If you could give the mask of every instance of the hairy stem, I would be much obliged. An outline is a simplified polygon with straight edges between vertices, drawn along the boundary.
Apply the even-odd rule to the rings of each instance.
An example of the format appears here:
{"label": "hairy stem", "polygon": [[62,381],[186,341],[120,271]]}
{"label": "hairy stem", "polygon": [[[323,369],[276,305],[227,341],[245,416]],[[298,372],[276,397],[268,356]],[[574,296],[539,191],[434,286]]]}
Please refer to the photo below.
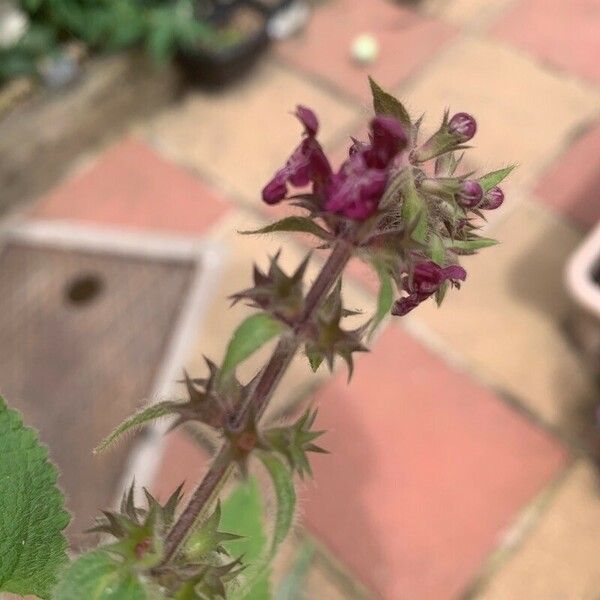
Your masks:
{"label": "hairy stem", "polygon": [[[302,315],[295,326],[293,334],[282,336],[256,383],[245,404],[241,409],[237,419],[238,424],[242,424],[250,413],[259,416],[263,414],[279,382],[289,366],[300,346],[299,332],[312,318],[342,273],[352,254],[352,247],[346,241],[339,241],[336,245],[307,294]],[[208,504],[212,501],[221,489],[232,470],[232,457],[229,444],[225,443],[218,452],[204,478],[194,492],[188,504],[175,522],[166,539],[163,565],[171,560]]]}

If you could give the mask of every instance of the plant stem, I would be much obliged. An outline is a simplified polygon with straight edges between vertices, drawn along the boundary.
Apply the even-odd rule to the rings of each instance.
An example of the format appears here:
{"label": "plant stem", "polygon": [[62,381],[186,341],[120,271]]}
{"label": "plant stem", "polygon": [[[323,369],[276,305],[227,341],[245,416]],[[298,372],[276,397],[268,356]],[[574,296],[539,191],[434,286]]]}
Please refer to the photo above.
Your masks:
{"label": "plant stem", "polygon": [[[282,336],[256,383],[244,406],[241,407],[237,420],[238,424],[242,424],[249,414],[254,414],[258,417],[263,414],[279,382],[293,359],[301,344],[298,334],[307,323],[311,321],[316,311],[325,299],[327,295],[342,273],[352,254],[352,246],[342,239],[334,247],[330,255],[310,289],[305,299],[304,308],[292,334]],[[204,478],[194,492],[187,506],[180,515],[167,536],[165,543],[165,550],[162,567],[171,560],[197,521],[198,517],[221,489],[232,470],[233,462],[229,444],[225,443],[218,452]]]}

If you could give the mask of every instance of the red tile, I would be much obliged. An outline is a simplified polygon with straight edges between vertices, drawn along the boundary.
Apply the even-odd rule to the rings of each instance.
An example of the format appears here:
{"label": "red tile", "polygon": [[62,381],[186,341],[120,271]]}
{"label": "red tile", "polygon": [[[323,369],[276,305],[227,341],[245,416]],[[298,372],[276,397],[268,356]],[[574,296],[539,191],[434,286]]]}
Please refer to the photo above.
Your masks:
{"label": "red tile", "polygon": [[164,159],[143,143],[129,139],[109,150],[84,172],[60,186],[34,208],[33,217],[47,219],[60,219],[91,222],[98,224],[175,233],[195,234],[204,232],[224,214],[230,205],[191,174]]}
{"label": "red tile", "polygon": [[368,585],[386,599],[436,600],[458,598],[517,514],[565,464],[567,457],[562,446],[488,391],[445,365],[396,326],[388,327],[371,354],[357,360],[356,376],[348,388],[344,373],[334,379],[317,395],[320,408],[317,427],[328,430],[321,443],[333,453],[313,456],[315,478],[302,493],[304,518],[309,528]]}
{"label": "red tile", "polygon": [[[278,52],[280,56],[293,65],[332,84],[362,101],[367,101],[370,97],[366,74],[370,74],[383,86],[393,88],[424,65],[454,34],[449,25],[427,18],[387,0],[336,0],[327,3],[314,11],[313,17],[305,31],[297,37],[279,45]],[[351,46],[356,36],[364,33],[375,35],[380,45],[380,57],[368,67],[357,66],[350,57]]]}
{"label": "red tile", "polygon": [[582,135],[569,149],[550,166],[540,179],[535,190],[537,196],[542,200],[560,211],[584,229],[591,229],[600,219],[600,122]]}
{"label": "red tile", "polygon": [[563,69],[596,83],[600,83],[600,0],[522,0],[496,25],[495,32],[498,36],[532,53],[539,59],[559,68]]}
{"label": "red tile", "polygon": [[151,488],[152,493],[161,501],[165,501],[182,482],[184,486],[184,493],[190,493],[201,480],[207,468],[207,454],[183,430],[179,429],[168,434],[165,439],[163,452],[157,474]]}

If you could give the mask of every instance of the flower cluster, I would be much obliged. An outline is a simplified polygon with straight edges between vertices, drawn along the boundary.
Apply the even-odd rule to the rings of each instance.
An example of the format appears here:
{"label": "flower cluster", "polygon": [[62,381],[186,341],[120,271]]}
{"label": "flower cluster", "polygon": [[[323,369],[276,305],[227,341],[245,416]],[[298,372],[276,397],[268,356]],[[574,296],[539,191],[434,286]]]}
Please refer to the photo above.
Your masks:
{"label": "flower cluster", "polygon": [[[462,156],[456,153],[469,147],[464,145],[477,133],[477,121],[468,113],[445,114],[438,130],[421,144],[418,139],[421,119],[413,122],[400,102],[371,82],[376,115],[370,122],[368,142],[353,139],[346,159],[336,173],[318,140],[319,122],[313,110],[299,105],[295,114],[304,127],[303,139],[286,163],[263,189],[263,200],[271,205],[290,197],[296,205],[309,209],[309,220],[324,222],[320,237],[332,244],[341,232],[360,231],[352,240],[360,257],[365,258],[381,272],[381,263],[403,296],[394,303],[392,314],[403,316],[433,295],[440,303],[448,287],[457,287],[466,277],[466,271],[456,263],[459,255],[472,253],[494,242],[477,235],[477,219],[485,218],[483,211],[499,209],[504,200],[504,192],[496,185],[511,171],[511,167],[476,178],[472,174],[456,175]],[[290,195],[293,187],[305,192],[308,185],[308,194]]]}
{"label": "flower cluster", "polygon": [[323,211],[344,216],[354,220],[364,220],[376,212],[381,197],[386,188],[395,159],[407,145],[407,138],[401,125],[394,117],[382,116],[374,118],[371,123],[370,143],[354,142],[349,151],[349,157],[335,174],[330,163],[316,137],[320,125],[314,111],[299,105],[295,114],[304,126],[304,138],[288,160],[284,167],[279,170],[263,190],[263,200],[272,205],[284,199],[288,193],[288,185],[302,187],[312,183],[312,191],[318,198],[319,206]]}

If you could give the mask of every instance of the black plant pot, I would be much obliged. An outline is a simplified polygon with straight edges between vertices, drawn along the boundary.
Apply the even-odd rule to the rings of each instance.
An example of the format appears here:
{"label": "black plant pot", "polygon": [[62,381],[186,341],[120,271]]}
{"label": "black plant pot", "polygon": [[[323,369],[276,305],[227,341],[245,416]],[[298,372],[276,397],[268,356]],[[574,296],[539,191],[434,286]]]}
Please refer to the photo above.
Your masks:
{"label": "black plant pot", "polygon": [[202,46],[195,48],[180,48],[176,57],[178,63],[182,68],[190,81],[205,86],[217,87],[225,85],[247,74],[258,59],[269,45],[270,40],[268,31],[269,22],[281,10],[291,4],[293,0],[280,0],[274,3],[268,3],[257,0],[234,0],[224,4],[217,3],[214,11],[208,17],[199,15],[207,24],[219,29],[228,25],[235,11],[241,8],[253,11],[262,21],[261,25],[254,31],[243,37],[236,43],[228,44],[227,46],[210,48]]}

